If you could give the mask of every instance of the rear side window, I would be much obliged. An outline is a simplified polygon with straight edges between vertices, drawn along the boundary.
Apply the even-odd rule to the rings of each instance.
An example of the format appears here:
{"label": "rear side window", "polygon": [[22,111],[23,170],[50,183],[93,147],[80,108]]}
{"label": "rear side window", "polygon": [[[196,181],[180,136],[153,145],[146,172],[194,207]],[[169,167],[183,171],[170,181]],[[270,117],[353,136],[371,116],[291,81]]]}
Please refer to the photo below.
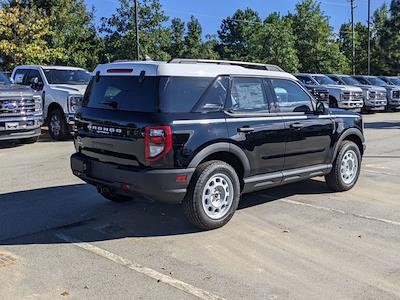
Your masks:
{"label": "rear side window", "polygon": [[210,85],[215,78],[184,77],[173,77],[160,77],[159,91],[160,101],[160,110],[163,112],[191,112],[197,102]]}
{"label": "rear side window", "polygon": [[94,77],[91,81],[86,91],[83,101],[83,106],[94,108],[140,112],[153,112],[156,110],[157,88],[157,83],[158,79],[155,77],[147,77],[141,78],[138,76],[101,76],[97,81]]}
{"label": "rear side window", "polygon": [[238,112],[269,112],[269,107],[268,102],[266,96],[264,92],[263,80],[259,78],[234,78],[232,82],[230,98],[231,102],[231,111]]}
{"label": "rear side window", "polygon": [[200,100],[196,105],[193,110],[195,112],[213,112],[220,111],[224,108],[226,100],[228,94],[229,84],[229,77],[225,76],[221,76],[216,79],[207,90],[203,95]]}

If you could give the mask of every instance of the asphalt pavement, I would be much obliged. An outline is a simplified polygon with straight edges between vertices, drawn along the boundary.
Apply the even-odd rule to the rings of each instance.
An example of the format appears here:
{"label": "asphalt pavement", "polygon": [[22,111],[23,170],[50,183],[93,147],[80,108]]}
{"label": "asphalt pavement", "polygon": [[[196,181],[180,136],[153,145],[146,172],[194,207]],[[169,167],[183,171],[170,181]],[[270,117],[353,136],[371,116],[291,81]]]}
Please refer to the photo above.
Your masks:
{"label": "asphalt pavement", "polygon": [[244,196],[237,212],[229,224],[221,229],[207,232],[197,230],[185,220],[181,207],[165,205],[141,199],[121,204],[110,203],[97,194],[96,190],[73,176],[69,166],[69,158],[74,149],[71,141],[53,142],[45,134],[37,144],[27,145],[0,144],[0,299],[238,299],[400,299],[400,113],[381,113],[364,116],[367,145],[360,180],[355,188],[346,193],[331,193],[321,177]]}

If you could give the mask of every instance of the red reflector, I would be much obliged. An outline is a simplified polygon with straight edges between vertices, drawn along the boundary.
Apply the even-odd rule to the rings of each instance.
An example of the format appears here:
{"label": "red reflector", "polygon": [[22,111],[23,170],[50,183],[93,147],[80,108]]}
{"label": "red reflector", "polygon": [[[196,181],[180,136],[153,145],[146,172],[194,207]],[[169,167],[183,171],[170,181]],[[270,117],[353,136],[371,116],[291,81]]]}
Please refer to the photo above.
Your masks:
{"label": "red reflector", "polygon": [[107,69],[107,73],[132,73],[133,71],[133,69]]}
{"label": "red reflector", "polygon": [[121,184],[121,188],[126,191],[128,191],[130,188],[131,187],[127,184]]}
{"label": "red reflector", "polygon": [[187,178],[187,176],[185,175],[177,175],[176,178],[176,182],[185,182]]}
{"label": "red reflector", "polygon": [[151,143],[156,144],[164,144],[165,140],[165,138],[163,137],[150,137],[149,139]]}

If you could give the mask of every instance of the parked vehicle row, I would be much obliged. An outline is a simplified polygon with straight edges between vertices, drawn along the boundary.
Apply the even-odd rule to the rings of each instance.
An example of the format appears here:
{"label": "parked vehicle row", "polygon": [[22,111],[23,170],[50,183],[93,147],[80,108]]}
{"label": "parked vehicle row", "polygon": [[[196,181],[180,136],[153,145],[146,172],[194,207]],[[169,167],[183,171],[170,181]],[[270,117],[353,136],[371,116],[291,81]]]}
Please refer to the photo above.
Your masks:
{"label": "parked vehicle row", "polygon": [[317,85],[329,91],[329,103],[330,107],[335,107],[357,111],[363,110],[370,111],[396,110],[400,109],[400,79],[394,76],[390,77],[380,76],[382,77],[357,75],[355,76],[326,74],[328,75],[318,74],[294,74],[310,91],[309,86],[313,86]]}
{"label": "parked vehicle row", "polygon": [[[50,135],[55,140],[64,140],[69,136],[74,124],[74,117],[76,110],[82,99],[91,77],[89,72],[81,68],[58,66],[25,65],[16,67],[11,74],[11,80],[15,84],[33,88],[30,93],[35,94],[35,99],[42,99],[42,123],[48,126]],[[376,111],[400,109],[400,78],[393,76],[362,76],[310,74],[294,74],[316,100],[327,101],[330,107],[346,109],[358,112],[362,110],[369,111]],[[268,65],[271,71],[284,72],[279,66]],[[3,99],[8,97],[3,88]],[[26,87],[25,92],[30,90]],[[11,106],[6,103],[7,108]],[[16,109],[15,114],[19,114]]]}

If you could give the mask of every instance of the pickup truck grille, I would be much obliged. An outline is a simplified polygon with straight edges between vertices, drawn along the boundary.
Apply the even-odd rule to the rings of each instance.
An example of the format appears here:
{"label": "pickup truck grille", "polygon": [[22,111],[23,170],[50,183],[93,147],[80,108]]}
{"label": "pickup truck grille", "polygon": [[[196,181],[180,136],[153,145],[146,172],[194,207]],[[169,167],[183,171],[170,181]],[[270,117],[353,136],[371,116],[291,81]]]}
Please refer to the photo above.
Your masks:
{"label": "pickup truck grille", "polygon": [[324,101],[328,101],[329,97],[329,93],[328,90],[320,90],[314,89],[312,90],[311,91],[312,96],[313,95],[316,100]]}
{"label": "pickup truck grille", "polygon": [[35,114],[35,100],[33,99],[0,99],[0,118],[5,117],[12,117],[31,116]]}
{"label": "pickup truck grille", "polygon": [[374,100],[386,100],[387,96],[387,93],[385,92],[380,92],[370,91],[369,94],[369,99]]}
{"label": "pickup truck grille", "polygon": [[346,100],[355,100],[353,101],[363,100],[363,93],[361,92],[349,92],[345,91],[347,92],[343,92],[343,99]]}

